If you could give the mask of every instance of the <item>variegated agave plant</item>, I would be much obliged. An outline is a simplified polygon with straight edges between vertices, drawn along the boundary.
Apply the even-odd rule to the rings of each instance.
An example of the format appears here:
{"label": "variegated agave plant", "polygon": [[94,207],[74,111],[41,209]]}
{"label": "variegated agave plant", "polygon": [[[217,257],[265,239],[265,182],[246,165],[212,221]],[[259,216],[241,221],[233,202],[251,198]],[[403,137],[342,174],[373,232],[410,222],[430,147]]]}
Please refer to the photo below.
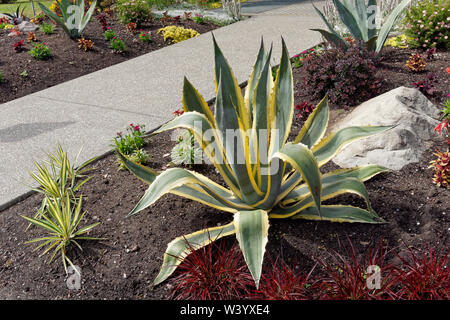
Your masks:
{"label": "variegated agave plant", "polygon": [[[400,15],[407,7],[412,0],[404,0],[394,8],[379,30],[376,28],[376,13],[379,8],[377,4],[377,0],[368,0],[367,5],[365,0],[332,0],[342,22],[354,38],[358,39],[366,44],[369,50],[380,53],[383,48],[387,38],[395,22]],[[319,31],[326,40],[344,48],[349,46],[348,42],[339,34],[327,20],[322,12],[313,5],[315,9],[325,23],[329,31],[321,29],[310,29],[315,31]]]}
{"label": "variegated agave plant", "polygon": [[[390,127],[349,127],[330,134],[324,137],[329,117],[329,111],[326,97],[315,109],[294,141],[287,143],[291,127],[294,109],[292,70],[287,49],[282,40],[282,55],[275,82],[272,77],[270,63],[272,49],[267,54],[262,43],[253,71],[248,83],[244,97],[231,69],[214,39],[215,75],[217,96],[214,115],[205,101],[188,80],[184,80],[183,97],[184,114],[165,124],[155,134],[176,128],[184,128],[192,131],[196,140],[226,182],[227,188],[198,173],[181,168],[172,168],[159,173],[121,157],[128,168],[139,178],[150,185],[145,194],[129,215],[133,215],[151,205],[166,193],[175,194],[233,214],[233,221],[223,226],[209,228],[179,237],[170,242],[164,255],[163,266],[153,284],[159,284],[173,273],[192,247],[198,249],[221,237],[235,234],[257,287],[260,279],[265,247],[268,240],[269,218],[323,220],[338,222],[378,223],[383,222],[371,207],[363,182],[386,169],[376,165],[339,170],[321,174],[319,168],[325,164],[345,146],[351,142],[383,131]],[[353,193],[365,198],[367,209],[341,205],[321,205],[322,201],[344,193]],[[234,129],[236,141],[233,145],[231,139],[224,139],[226,130]],[[245,161],[237,162],[239,154],[245,155]],[[213,135],[204,135],[208,129]]]}

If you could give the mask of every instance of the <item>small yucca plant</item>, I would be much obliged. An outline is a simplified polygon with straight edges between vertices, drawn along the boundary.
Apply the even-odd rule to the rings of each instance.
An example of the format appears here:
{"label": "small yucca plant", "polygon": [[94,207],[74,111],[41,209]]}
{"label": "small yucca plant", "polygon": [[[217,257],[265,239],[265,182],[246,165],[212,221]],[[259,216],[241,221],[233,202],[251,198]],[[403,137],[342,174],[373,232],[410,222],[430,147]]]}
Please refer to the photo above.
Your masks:
{"label": "small yucca plant", "polygon": [[73,206],[69,198],[69,194],[66,194],[65,200],[58,198],[46,196],[46,200],[47,206],[45,210],[38,210],[38,218],[31,218],[23,215],[21,216],[32,224],[41,228],[49,234],[43,237],[37,238],[25,243],[31,243],[42,242],[35,250],[47,246],[42,254],[44,255],[54,249],[51,257],[49,263],[59,254],[61,255],[64,267],[67,273],[67,263],[77,270],[67,255],[67,249],[69,245],[74,244],[81,250],[83,250],[77,240],[102,240],[98,238],[91,237],[83,235],[99,224],[99,222],[80,228],[79,225],[84,216],[85,212],[81,213],[82,201],[81,196]]}
{"label": "small yucca plant", "polygon": [[426,63],[424,58],[420,54],[416,53],[413,53],[408,60],[405,65],[410,71],[415,72],[420,72],[426,69]]}
{"label": "small yucca plant", "polygon": [[438,152],[434,153],[437,159],[431,160],[429,168],[433,168],[435,172],[433,179],[433,181],[437,186],[442,187],[450,188],[450,154],[448,150],[445,152]]}
{"label": "small yucca plant", "polygon": [[[293,76],[288,52],[283,39],[281,61],[274,81],[272,77],[270,63],[272,49],[267,54],[262,43],[244,96],[222,52],[213,37],[215,56],[215,80],[217,95],[214,115],[206,102],[186,78],[183,89],[183,103],[184,113],[161,127],[154,134],[178,128],[188,129],[193,133],[195,139],[225,181],[227,188],[198,173],[181,168],[172,168],[159,173],[130,161],[124,156],[119,154],[125,165],[138,177],[151,186],[129,215],[133,215],[150,206],[166,193],[176,194],[232,214],[233,221],[222,226],[204,229],[175,239],[169,244],[164,256],[163,265],[154,283],[159,284],[170,276],[189,252],[190,247],[198,249],[221,237],[235,235],[238,240],[243,255],[257,286],[260,279],[265,247],[268,240],[269,218],[318,220],[341,222],[379,223],[383,221],[371,207],[363,182],[386,169],[375,165],[333,171],[323,175],[319,169],[333,158],[341,149],[352,141],[384,131],[390,127],[373,126],[345,128],[324,137],[329,117],[327,98],[323,99],[308,118],[300,132],[293,142],[286,143],[291,130],[294,111]],[[340,205],[321,205],[322,201],[349,192],[360,196],[366,201],[366,209]]]}

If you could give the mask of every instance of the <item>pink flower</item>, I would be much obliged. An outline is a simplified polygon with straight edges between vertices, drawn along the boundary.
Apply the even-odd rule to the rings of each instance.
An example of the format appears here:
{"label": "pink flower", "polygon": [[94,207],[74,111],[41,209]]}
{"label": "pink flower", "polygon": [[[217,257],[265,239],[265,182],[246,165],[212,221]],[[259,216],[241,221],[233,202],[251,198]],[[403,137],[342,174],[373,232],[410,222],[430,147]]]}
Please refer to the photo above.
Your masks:
{"label": "pink flower", "polygon": [[133,129],[136,131],[139,131],[140,129],[139,125],[136,125],[136,127],[135,125]]}

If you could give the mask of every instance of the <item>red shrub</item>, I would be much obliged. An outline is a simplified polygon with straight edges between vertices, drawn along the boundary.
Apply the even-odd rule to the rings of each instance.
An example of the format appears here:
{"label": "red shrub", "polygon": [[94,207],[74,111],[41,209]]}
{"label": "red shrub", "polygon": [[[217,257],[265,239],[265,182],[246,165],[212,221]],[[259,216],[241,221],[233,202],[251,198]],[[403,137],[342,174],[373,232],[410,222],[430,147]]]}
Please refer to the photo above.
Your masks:
{"label": "red shrub", "polygon": [[408,247],[409,259],[397,255],[402,263],[401,267],[395,268],[396,280],[400,285],[400,290],[396,292],[396,296],[400,299],[417,300],[415,299],[426,300],[448,300],[450,297],[449,291],[450,285],[450,275],[448,267],[449,259],[449,250],[441,248],[435,247],[435,249],[429,244],[428,254],[421,252],[415,253],[412,248]]}
{"label": "red shrub", "polygon": [[249,296],[252,289],[254,289],[254,283],[251,275],[246,265],[239,247],[235,243],[230,250],[225,241],[221,241],[220,244],[214,242],[207,246],[191,252],[187,258],[183,261],[177,269],[177,274],[170,282],[173,287],[168,299],[185,300],[224,300],[241,299]]}
{"label": "red shrub", "polygon": [[[392,289],[395,285],[391,270],[391,266],[385,264],[386,252],[381,240],[374,250],[369,248],[366,256],[358,257],[354,247],[348,239],[349,247],[345,249],[345,257],[335,252],[333,256],[335,264],[331,264],[318,259],[318,261],[323,267],[327,274],[320,282],[321,294],[320,299],[335,300],[358,300],[381,299],[393,299],[393,294]],[[379,268],[381,277],[380,282],[380,288],[368,289],[367,282],[369,276],[373,275],[373,271],[368,275],[368,266],[378,266]]]}
{"label": "red shrub", "polygon": [[311,274],[314,269],[313,267],[308,274],[297,272],[283,261],[279,262],[277,257],[275,262],[270,264],[271,268],[262,275],[259,289],[254,292],[252,298],[256,299],[271,300],[304,300],[311,299],[313,295],[312,290],[313,285],[312,283]]}
{"label": "red shrub", "polygon": [[314,105],[307,102],[302,102],[302,103],[295,105],[294,108],[295,109],[297,118],[298,118],[303,121],[306,121],[308,117],[313,111],[315,108],[315,106]]}

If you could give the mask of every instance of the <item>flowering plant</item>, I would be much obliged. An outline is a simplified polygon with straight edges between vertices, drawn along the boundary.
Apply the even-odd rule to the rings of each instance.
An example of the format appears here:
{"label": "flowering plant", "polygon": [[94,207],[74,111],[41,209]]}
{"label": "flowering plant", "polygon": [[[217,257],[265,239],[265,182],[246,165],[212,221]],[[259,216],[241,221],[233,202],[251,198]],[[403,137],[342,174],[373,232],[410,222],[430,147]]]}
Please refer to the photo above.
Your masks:
{"label": "flowering plant", "polygon": [[141,30],[140,31],[139,38],[142,42],[149,43],[151,42],[151,32],[149,31],[145,32]]}
{"label": "flowering plant", "polygon": [[165,41],[168,39],[172,39],[172,42],[177,43],[186,40],[190,38],[195,37],[200,35],[196,30],[190,29],[186,29],[182,27],[172,26],[168,26],[158,30],[157,33],[162,33]]}
{"label": "flowering plant", "polygon": [[[146,142],[143,136],[145,133],[144,129],[145,125],[135,124],[132,123],[126,128],[127,133],[117,132],[116,137],[113,139],[115,150],[125,155],[131,156],[134,161],[143,164],[149,160],[150,156],[146,151],[142,149],[146,143]],[[122,161],[118,158],[119,170],[125,168]]]}
{"label": "flowering plant", "polygon": [[107,27],[105,32],[104,33],[105,40],[110,41],[116,36],[115,32],[109,27]]}
{"label": "flowering plant", "polygon": [[110,48],[112,48],[115,53],[121,53],[126,51],[127,49],[126,45],[125,44],[122,39],[119,38],[115,36],[110,40]]}
{"label": "flowering plant", "polygon": [[51,51],[45,43],[38,43],[34,45],[34,46],[29,52],[31,56],[38,60],[45,60],[53,56],[52,52]]}
{"label": "flowering plant", "polygon": [[320,46],[316,46],[316,47],[305,50],[298,54],[294,56],[293,55],[292,62],[295,68],[299,68],[303,66],[303,60],[308,59],[312,56],[317,56],[321,54],[324,48]]}
{"label": "flowering plant", "polygon": [[17,42],[12,45],[15,51],[17,52],[21,52],[23,49],[24,44],[24,40],[21,40]]}
{"label": "flowering plant", "polygon": [[406,14],[404,23],[406,27],[405,34],[411,37],[410,42],[411,46],[416,48],[421,47],[425,49],[433,47],[450,49],[449,33],[450,23],[450,1],[446,0],[424,0],[417,2],[416,6],[411,6]]}

